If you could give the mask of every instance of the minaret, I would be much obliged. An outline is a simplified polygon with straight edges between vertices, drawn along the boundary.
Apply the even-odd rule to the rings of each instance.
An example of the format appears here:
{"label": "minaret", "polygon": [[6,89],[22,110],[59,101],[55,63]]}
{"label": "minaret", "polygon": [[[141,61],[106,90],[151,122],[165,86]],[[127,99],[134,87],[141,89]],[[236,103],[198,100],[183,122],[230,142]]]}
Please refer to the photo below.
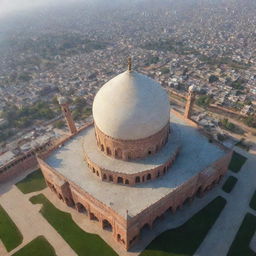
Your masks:
{"label": "minaret", "polygon": [[195,100],[195,93],[196,89],[195,85],[191,85],[188,90],[188,94],[187,101],[185,109],[184,117],[187,119],[190,119],[192,111],[193,104]]}
{"label": "minaret", "polygon": [[68,102],[66,98],[62,96],[58,98],[58,101],[61,106],[63,114],[64,114],[67,124],[71,134],[73,134],[77,133],[77,129],[76,127],[70,111]]}
{"label": "minaret", "polygon": [[128,57],[128,71],[131,72],[132,70],[132,61],[131,57]]}

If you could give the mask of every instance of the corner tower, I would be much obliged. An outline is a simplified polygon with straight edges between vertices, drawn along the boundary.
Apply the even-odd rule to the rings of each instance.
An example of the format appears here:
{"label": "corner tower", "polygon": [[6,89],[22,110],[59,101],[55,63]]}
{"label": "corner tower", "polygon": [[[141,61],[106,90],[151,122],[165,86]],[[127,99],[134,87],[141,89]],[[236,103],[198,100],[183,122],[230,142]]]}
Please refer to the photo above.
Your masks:
{"label": "corner tower", "polygon": [[195,98],[196,92],[195,94],[196,89],[195,85],[191,85],[188,90],[188,94],[187,101],[185,109],[184,117],[187,119],[190,119],[192,111],[193,103],[194,105]]}
{"label": "corner tower", "polygon": [[62,111],[64,115],[69,129],[71,134],[73,134],[77,133],[77,129],[76,127],[70,111],[68,102],[66,98],[61,96],[61,97],[58,98],[58,101],[61,107]]}

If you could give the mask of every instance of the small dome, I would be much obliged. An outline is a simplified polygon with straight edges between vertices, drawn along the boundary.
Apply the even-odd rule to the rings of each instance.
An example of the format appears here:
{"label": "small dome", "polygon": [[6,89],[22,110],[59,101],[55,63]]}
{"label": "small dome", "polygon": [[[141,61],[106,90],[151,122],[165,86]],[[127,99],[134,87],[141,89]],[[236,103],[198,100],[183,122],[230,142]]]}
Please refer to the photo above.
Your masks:
{"label": "small dome", "polygon": [[188,91],[191,92],[195,92],[197,89],[195,85],[194,84],[190,86],[189,85]]}
{"label": "small dome", "polygon": [[93,115],[95,123],[100,130],[107,135],[116,139],[131,140],[146,138],[158,132],[169,122],[170,114],[170,106],[167,94],[160,84],[159,84],[150,78],[134,71],[127,71],[115,77],[106,83],[98,92],[95,97],[93,104]]}

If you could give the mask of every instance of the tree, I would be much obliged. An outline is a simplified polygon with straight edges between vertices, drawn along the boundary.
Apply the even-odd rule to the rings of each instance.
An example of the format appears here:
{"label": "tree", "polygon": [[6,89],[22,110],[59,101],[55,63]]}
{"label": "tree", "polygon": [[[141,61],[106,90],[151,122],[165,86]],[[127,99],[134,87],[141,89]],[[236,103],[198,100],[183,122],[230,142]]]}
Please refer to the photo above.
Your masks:
{"label": "tree", "polygon": [[217,76],[213,75],[212,74],[209,78],[209,83],[213,83],[219,81],[219,78]]}
{"label": "tree", "polygon": [[53,96],[52,102],[54,105],[59,106],[58,97],[56,95],[54,98]]}
{"label": "tree", "polygon": [[196,104],[203,107],[208,107],[211,102],[211,96],[207,95],[201,95],[203,96],[198,96],[200,97],[196,100]]}
{"label": "tree", "polygon": [[64,127],[65,126],[65,122],[63,120],[59,120],[54,123],[54,128],[56,128],[60,129]]}
{"label": "tree", "polygon": [[161,73],[163,74],[167,74],[170,73],[170,69],[166,67],[165,67],[161,69]]}
{"label": "tree", "polygon": [[249,116],[244,120],[246,121],[244,121],[246,125],[248,125],[250,127],[256,128],[256,117],[254,116]]}
{"label": "tree", "polygon": [[223,128],[234,132],[236,129],[236,127],[233,123],[229,122],[227,118],[223,118],[225,119],[220,119],[219,123]]}

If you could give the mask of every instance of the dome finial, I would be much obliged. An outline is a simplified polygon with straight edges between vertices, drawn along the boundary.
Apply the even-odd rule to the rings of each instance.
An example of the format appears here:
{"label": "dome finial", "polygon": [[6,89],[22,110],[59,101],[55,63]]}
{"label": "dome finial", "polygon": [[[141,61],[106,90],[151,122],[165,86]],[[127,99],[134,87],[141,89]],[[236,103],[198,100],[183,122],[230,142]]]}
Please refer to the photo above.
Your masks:
{"label": "dome finial", "polygon": [[132,60],[130,56],[128,58],[128,71],[130,72],[132,69]]}

